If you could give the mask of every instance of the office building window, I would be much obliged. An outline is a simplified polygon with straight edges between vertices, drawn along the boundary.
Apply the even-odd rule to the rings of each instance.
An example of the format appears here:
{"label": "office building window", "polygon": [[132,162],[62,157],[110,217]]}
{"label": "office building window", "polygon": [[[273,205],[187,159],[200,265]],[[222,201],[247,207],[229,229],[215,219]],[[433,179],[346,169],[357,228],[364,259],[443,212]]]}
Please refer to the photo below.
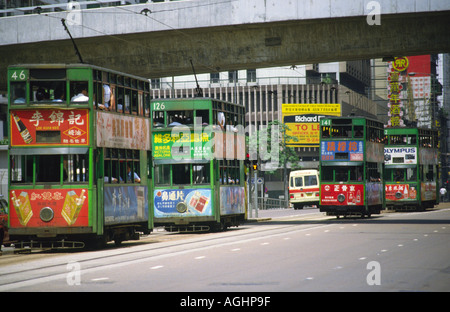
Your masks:
{"label": "office building window", "polygon": [[237,82],[238,82],[238,72],[236,71],[229,71],[228,74],[228,78],[230,83]]}
{"label": "office building window", "polygon": [[247,72],[247,82],[256,82],[256,69],[248,69]]}
{"label": "office building window", "polygon": [[220,81],[219,73],[211,73],[210,76],[210,83],[219,83]]}

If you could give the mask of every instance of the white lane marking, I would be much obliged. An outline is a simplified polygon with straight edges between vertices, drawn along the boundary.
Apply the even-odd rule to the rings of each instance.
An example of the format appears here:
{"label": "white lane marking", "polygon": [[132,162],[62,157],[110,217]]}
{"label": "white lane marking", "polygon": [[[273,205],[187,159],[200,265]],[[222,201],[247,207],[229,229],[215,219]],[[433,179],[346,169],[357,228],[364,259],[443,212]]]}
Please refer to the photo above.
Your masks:
{"label": "white lane marking", "polygon": [[157,266],[152,267],[149,269],[154,270],[159,269],[164,267],[161,265],[159,265]]}
{"label": "white lane marking", "polygon": [[100,278],[96,278],[90,280],[92,281],[100,281],[107,280],[110,278],[106,277],[102,277]]}

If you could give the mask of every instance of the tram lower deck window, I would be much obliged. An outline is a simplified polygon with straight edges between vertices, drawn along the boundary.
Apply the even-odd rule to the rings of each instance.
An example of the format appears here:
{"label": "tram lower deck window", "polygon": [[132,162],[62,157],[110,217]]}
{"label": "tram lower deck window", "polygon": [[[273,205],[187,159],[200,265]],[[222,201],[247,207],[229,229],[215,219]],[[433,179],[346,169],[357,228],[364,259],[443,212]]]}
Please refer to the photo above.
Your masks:
{"label": "tram lower deck window", "polygon": [[72,154],[66,155],[57,154],[53,155],[15,155],[11,156],[11,183],[52,183],[56,184],[65,183],[83,183],[88,181],[89,173],[89,167],[88,154]]}
{"label": "tram lower deck window", "polygon": [[188,164],[175,164],[177,165],[172,165],[172,177],[173,183],[174,185],[185,184],[190,184],[190,165]]}

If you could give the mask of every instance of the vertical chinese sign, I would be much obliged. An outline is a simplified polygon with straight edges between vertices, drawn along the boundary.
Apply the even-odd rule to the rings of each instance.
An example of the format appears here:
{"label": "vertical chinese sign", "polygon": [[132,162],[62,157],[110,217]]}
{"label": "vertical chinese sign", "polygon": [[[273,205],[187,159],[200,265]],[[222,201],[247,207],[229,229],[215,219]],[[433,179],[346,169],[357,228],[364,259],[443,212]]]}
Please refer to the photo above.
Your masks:
{"label": "vertical chinese sign", "polygon": [[389,118],[388,123],[388,127],[404,127],[405,125],[403,118],[404,115],[402,97],[401,92],[403,88],[402,84],[403,76],[400,74],[408,68],[409,62],[407,57],[397,57],[391,64],[390,71],[388,77],[388,96],[389,100],[388,105],[389,110],[388,114]]}

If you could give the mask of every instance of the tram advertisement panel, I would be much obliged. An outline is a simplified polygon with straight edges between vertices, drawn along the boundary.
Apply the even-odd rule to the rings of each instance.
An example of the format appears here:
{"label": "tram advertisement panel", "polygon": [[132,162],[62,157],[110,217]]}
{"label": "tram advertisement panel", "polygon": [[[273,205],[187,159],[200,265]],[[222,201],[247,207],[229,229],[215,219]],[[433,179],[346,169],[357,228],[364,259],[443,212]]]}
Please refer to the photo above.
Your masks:
{"label": "tram advertisement panel", "polygon": [[103,112],[97,112],[97,119],[96,123],[97,127],[96,131],[97,137],[97,146],[100,147],[121,148],[145,150],[150,150],[149,129],[149,119],[140,118],[133,116],[128,116]]}
{"label": "tram advertisement panel", "polygon": [[210,136],[205,132],[199,132],[201,133],[186,131],[188,132],[182,132],[183,127],[179,127],[179,131],[165,132],[156,132],[152,134],[153,146],[153,157],[159,159],[181,159],[185,158],[190,159],[210,159],[211,155]]}
{"label": "tram advertisement panel", "polygon": [[148,188],[143,186],[109,186],[104,188],[104,201],[105,225],[109,225],[113,224],[144,221],[148,221],[148,202],[147,200]]}
{"label": "tram advertisement panel", "polygon": [[10,124],[11,146],[21,146],[64,145],[71,144],[69,145],[86,146],[89,144],[89,114],[87,109],[73,109],[65,110],[57,109],[41,110],[12,110],[10,117]]}
{"label": "tram advertisement panel", "polygon": [[360,184],[321,184],[321,205],[364,205],[364,185]]}
{"label": "tram advertisement panel", "polygon": [[154,215],[156,218],[161,217],[175,217],[208,216],[212,216],[211,199],[211,189],[162,189],[154,191]]}
{"label": "tram advertisement panel", "polygon": [[340,141],[332,141],[322,140],[321,143],[320,154],[321,152],[321,160],[324,161],[364,161],[364,153],[363,142],[362,140]]}
{"label": "tram advertisement panel", "polygon": [[236,186],[227,187],[223,186],[224,187],[220,187],[220,207],[221,215],[232,214],[245,213],[245,192],[244,187]]}
{"label": "tram advertisement panel", "polygon": [[389,147],[385,147],[384,150],[384,155],[385,165],[398,164],[417,164],[417,148],[415,147],[399,147],[393,148]]}
{"label": "tram advertisement panel", "polygon": [[48,227],[89,226],[87,191],[84,189],[63,189],[35,190],[10,190],[10,223],[11,227]]}
{"label": "tram advertisement panel", "polygon": [[386,200],[394,201],[411,200],[417,200],[417,188],[416,184],[386,184],[385,187]]}
{"label": "tram advertisement panel", "polygon": [[437,195],[436,194],[436,182],[421,182],[421,195],[422,201],[425,200],[425,201],[430,200],[436,200]]}

